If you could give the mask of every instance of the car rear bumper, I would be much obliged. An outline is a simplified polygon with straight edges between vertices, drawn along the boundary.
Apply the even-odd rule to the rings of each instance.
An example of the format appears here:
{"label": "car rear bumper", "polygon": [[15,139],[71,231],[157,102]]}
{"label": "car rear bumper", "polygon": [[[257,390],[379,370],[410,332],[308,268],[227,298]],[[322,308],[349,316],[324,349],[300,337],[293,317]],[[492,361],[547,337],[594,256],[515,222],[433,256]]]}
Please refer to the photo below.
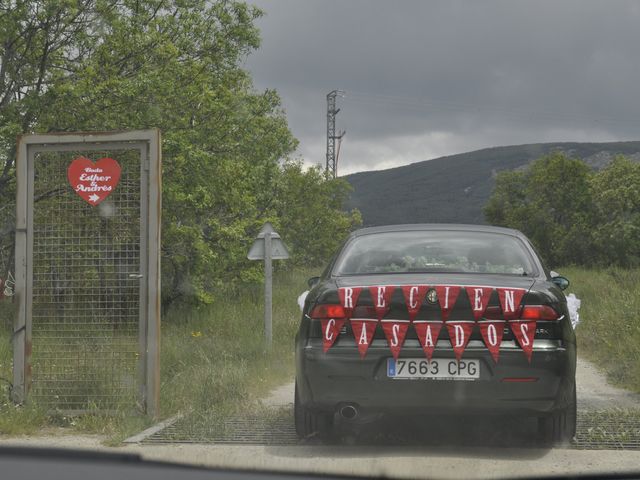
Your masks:
{"label": "car rear bumper", "polygon": [[[503,342],[497,365],[481,341],[470,342],[461,360],[476,359],[480,360],[480,378],[472,381],[454,380],[403,380],[387,378],[387,359],[391,356],[385,339],[374,340],[365,358],[361,359],[352,341],[338,341],[327,353],[323,353],[320,339],[312,339],[297,351],[297,378],[301,402],[308,408],[324,411],[335,411],[345,404],[355,404],[362,410],[405,414],[412,413],[519,414],[532,415],[549,413],[566,407],[572,398],[575,379],[575,346],[562,347],[558,341],[535,340],[531,364],[514,342]],[[407,339],[400,358],[425,358],[417,341]],[[433,357],[455,360],[454,354],[447,340],[440,340]],[[514,382],[508,379],[526,378],[531,381]]]}

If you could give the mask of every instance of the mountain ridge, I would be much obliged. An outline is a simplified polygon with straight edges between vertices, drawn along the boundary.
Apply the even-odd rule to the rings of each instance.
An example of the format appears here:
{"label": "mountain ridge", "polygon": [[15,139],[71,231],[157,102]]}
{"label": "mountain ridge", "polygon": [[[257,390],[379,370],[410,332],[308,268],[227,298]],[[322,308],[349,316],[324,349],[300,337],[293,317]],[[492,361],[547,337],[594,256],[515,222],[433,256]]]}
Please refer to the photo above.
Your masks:
{"label": "mountain ridge", "polygon": [[500,171],[524,168],[535,159],[555,151],[561,151],[572,157],[581,159],[594,169],[602,168],[620,153],[640,162],[640,141],[619,142],[560,142],[514,145],[493,147],[441,157],[383,170],[359,172],[342,177],[354,187],[347,204],[347,208],[358,208],[363,215],[363,226],[409,223],[460,223],[485,224],[482,208],[490,196],[495,184],[495,177]]}

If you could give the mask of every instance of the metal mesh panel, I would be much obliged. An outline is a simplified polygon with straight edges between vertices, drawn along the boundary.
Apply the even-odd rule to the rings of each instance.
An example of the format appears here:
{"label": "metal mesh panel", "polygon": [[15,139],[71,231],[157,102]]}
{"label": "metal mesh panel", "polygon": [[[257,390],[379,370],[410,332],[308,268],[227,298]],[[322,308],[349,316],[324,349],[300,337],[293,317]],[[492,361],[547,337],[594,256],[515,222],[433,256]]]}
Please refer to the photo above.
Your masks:
{"label": "metal mesh panel", "polygon": [[[34,162],[32,333],[32,398],[49,407],[64,410],[110,409],[134,405],[138,392],[139,378],[140,256],[140,154],[137,150],[110,152],[51,152],[35,154]],[[98,206],[89,205],[73,191],[67,180],[67,168],[73,159],[82,155],[94,161],[104,157],[116,158],[122,169],[120,181],[114,192]]]}

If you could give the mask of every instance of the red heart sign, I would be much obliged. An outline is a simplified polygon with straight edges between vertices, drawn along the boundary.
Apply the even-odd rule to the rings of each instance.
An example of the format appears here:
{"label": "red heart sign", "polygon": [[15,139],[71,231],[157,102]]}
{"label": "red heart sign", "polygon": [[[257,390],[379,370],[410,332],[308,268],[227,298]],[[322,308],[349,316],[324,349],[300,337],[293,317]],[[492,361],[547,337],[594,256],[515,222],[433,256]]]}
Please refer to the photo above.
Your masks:
{"label": "red heart sign", "polygon": [[68,168],[67,173],[68,181],[76,193],[88,203],[93,206],[97,205],[107,198],[115,189],[119,181],[121,173],[121,168],[117,161],[111,158],[101,158],[94,163],[86,157],[78,157],[72,161]]}

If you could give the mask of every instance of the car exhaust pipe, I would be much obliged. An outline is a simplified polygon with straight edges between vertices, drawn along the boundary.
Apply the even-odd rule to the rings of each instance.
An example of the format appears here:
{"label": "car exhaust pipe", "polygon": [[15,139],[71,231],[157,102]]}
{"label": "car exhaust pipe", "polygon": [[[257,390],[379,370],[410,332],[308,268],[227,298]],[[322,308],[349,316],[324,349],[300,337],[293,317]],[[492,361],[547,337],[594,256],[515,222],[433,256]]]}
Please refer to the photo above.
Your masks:
{"label": "car exhaust pipe", "polygon": [[353,405],[346,405],[341,408],[340,407],[339,413],[342,418],[346,420],[354,420],[358,415],[358,409]]}

